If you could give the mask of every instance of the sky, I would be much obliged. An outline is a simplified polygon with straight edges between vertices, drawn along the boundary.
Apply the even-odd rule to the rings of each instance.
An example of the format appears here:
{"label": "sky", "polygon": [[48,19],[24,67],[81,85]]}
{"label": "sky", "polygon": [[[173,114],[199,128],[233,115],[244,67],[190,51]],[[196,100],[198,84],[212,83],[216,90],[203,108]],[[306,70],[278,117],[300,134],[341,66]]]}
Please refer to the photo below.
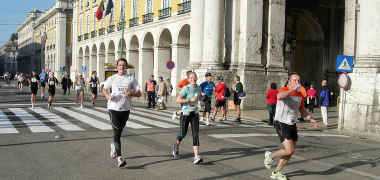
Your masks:
{"label": "sky", "polygon": [[45,11],[55,3],[55,0],[1,0],[0,13],[0,47],[4,45],[10,38],[12,33],[17,33],[17,29],[19,24],[20,24],[26,19],[28,12],[32,11],[35,7],[36,8],[41,11]]}

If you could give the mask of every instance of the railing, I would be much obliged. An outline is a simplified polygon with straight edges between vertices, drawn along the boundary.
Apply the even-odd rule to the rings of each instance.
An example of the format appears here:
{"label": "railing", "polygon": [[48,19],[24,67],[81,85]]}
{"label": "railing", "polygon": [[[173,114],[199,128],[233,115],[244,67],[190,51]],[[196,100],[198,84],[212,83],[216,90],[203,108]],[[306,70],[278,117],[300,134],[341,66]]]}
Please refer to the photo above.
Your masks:
{"label": "railing", "polygon": [[179,8],[178,12],[178,15],[184,14],[190,12],[191,12],[191,1],[188,1],[178,4],[178,10]]}
{"label": "railing", "polygon": [[144,14],[143,17],[143,24],[151,22],[153,22],[153,13],[146,13],[148,14]]}
{"label": "railing", "polygon": [[82,39],[82,35],[79,35],[78,37],[78,41],[79,43]]}
{"label": "railing", "polygon": [[99,31],[99,36],[101,36],[105,34],[105,28],[100,28]]}
{"label": "railing", "polygon": [[167,7],[169,8],[160,9],[159,12],[159,19],[163,19],[167,18],[171,16],[171,7]]}
{"label": "railing", "polygon": [[138,20],[139,18],[138,17],[134,17],[134,18],[129,19],[129,27],[139,26],[138,25]]}
{"label": "railing", "polygon": [[95,30],[91,32],[91,38],[97,37],[96,36],[96,30]]}
{"label": "railing", "polygon": [[89,37],[89,33],[85,33],[84,36],[84,40],[87,40]]}
{"label": "railing", "polygon": [[125,28],[125,22],[119,22],[117,28],[118,32],[119,31],[123,29],[124,26]]}
{"label": "railing", "polygon": [[106,32],[111,33],[115,31],[115,25],[109,25],[108,27],[108,31]]}

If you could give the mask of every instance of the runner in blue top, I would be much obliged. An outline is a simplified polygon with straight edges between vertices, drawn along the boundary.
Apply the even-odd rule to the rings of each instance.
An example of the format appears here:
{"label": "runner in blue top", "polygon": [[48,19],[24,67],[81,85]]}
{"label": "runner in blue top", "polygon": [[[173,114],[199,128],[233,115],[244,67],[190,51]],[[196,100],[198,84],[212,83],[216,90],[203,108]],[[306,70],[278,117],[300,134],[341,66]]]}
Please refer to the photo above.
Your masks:
{"label": "runner in blue top", "polygon": [[42,68],[42,71],[39,76],[40,77],[41,93],[41,98],[44,99],[45,89],[47,77],[47,75],[44,68],[43,70]]}
{"label": "runner in blue top", "polygon": [[202,98],[201,98],[204,104],[204,108],[203,117],[200,119],[206,121],[206,125],[210,125],[209,121],[209,117],[211,109],[211,97],[215,89],[215,85],[213,81],[212,82],[212,77],[211,73],[206,73],[206,81],[200,84],[201,89],[202,93]]}

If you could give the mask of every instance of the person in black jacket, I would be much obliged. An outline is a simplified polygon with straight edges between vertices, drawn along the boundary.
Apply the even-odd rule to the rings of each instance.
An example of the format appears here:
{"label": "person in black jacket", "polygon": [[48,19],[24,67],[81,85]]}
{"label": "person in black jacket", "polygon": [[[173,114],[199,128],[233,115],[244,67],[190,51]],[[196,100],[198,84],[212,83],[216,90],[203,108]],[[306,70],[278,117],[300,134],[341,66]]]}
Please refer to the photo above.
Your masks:
{"label": "person in black jacket", "polygon": [[64,75],[61,81],[63,91],[63,95],[66,95],[67,90],[68,86],[68,79],[66,74],[65,77]]}

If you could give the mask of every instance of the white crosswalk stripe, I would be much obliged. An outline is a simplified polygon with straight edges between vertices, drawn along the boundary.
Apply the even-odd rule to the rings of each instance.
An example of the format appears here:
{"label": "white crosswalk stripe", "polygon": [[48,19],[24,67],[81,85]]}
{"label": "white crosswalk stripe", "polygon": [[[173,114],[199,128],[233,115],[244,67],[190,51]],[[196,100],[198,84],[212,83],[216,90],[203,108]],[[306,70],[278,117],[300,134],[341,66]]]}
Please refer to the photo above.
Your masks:
{"label": "white crosswalk stripe", "polygon": [[9,120],[6,114],[4,114],[1,110],[0,113],[0,134],[6,134],[15,133],[19,133],[19,132],[13,125]]}
{"label": "white crosswalk stripe", "polygon": [[42,132],[54,132],[54,130],[49,127],[45,124],[29,113],[24,110],[20,108],[9,108],[9,109],[12,113],[16,114],[18,118],[22,120],[25,125],[33,132],[37,133]]}
{"label": "white crosswalk stripe", "polygon": [[85,130],[81,128],[74,124],[73,124],[70,122],[57,115],[50,112],[42,108],[38,107],[31,110],[37,113],[50,121],[54,123],[59,127],[64,130],[69,131],[83,131]]}
{"label": "white crosswalk stripe", "polygon": [[100,121],[90,117],[77,112],[71,110],[66,108],[61,107],[57,107],[53,109],[73,117],[74,118],[91,126],[102,130],[110,130],[112,129],[111,125]]}

